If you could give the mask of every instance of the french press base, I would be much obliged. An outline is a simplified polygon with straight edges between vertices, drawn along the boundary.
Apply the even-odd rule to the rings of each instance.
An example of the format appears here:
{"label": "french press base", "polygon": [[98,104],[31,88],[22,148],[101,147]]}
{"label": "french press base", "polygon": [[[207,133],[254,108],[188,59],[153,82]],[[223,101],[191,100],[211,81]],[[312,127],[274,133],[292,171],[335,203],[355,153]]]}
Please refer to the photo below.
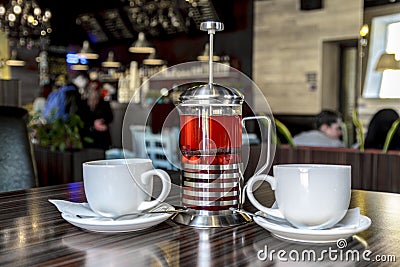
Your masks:
{"label": "french press base", "polygon": [[253,220],[245,214],[235,213],[235,214],[231,211],[226,211],[226,214],[207,214],[208,212],[201,214],[205,211],[201,211],[201,213],[197,214],[179,213],[175,215],[172,219],[176,223],[194,227],[203,228],[231,227],[246,223]]}
{"label": "french press base", "polygon": [[[244,199],[243,181],[242,168],[243,164],[212,165],[190,164],[182,164],[184,169],[181,174],[181,180],[183,188],[181,192],[182,205],[192,208],[194,212],[188,213],[178,213],[171,219],[176,223],[199,228],[210,228],[234,226],[246,223],[252,220],[250,217],[243,213],[236,213],[232,211],[241,206]],[[207,200],[217,195],[215,202]]]}

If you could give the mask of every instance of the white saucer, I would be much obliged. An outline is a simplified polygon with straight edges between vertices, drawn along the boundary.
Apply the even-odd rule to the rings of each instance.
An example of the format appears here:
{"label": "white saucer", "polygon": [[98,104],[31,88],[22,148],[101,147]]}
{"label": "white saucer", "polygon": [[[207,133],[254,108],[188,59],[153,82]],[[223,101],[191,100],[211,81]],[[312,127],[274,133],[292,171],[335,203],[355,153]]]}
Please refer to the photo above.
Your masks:
{"label": "white saucer", "polygon": [[[321,230],[298,229],[285,223],[280,222],[273,219],[265,219],[258,217],[253,218],[256,223],[265,229],[271,232],[271,234],[279,238],[291,241],[306,243],[332,243],[336,242],[340,239],[345,239],[350,237],[358,233],[367,229],[371,224],[371,219],[363,215],[359,215],[360,223],[358,227],[350,228],[337,228]],[[264,213],[258,212],[256,214],[262,215]]]}
{"label": "white saucer", "polygon": [[[130,219],[123,220],[119,220],[115,221],[111,219],[103,217],[95,218],[79,218],[73,215],[62,213],[61,215],[63,219],[76,226],[87,230],[97,232],[112,233],[116,233],[137,231],[149,228],[162,222],[166,220],[174,214],[168,213],[148,214]],[[153,209],[154,211],[158,210],[162,210],[173,209],[173,207],[166,203],[161,203],[158,207]]]}

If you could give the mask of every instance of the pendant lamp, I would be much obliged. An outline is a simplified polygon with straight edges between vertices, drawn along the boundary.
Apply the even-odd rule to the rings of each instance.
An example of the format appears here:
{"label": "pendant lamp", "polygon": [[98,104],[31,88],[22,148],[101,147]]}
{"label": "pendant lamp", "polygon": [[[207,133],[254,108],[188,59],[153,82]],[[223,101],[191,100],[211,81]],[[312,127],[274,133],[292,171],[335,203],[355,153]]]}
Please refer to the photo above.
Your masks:
{"label": "pendant lamp", "polygon": [[155,49],[153,45],[148,41],[146,40],[145,35],[142,31],[138,35],[138,39],[133,43],[129,49],[129,52],[134,53],[149,53],[147,54],[155,53]]}

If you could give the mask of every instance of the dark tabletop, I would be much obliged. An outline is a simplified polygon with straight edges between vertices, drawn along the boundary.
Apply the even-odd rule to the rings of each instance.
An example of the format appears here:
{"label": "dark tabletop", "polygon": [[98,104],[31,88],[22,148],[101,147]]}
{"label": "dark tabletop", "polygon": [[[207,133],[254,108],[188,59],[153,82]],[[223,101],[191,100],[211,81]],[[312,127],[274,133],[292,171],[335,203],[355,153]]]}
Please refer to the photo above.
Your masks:
{"label": "dark tabletop", "polygon": [[[395,266],[394,259],[400,261],[400,195],[391,193],[381,193],[356,190],[352,192],[351,207],[360,207],[362,214],[368,216],[372,221],[370,228],[349,239],[345,248],[339,250],[336,244],[301,244],[282,240],[273,236],[265,229],[252,222],[234,227],[210,229],[198,229],[177,224],[170,220],[144,230],[135,232],[111,234],[90,232],[71,225],[61,217],[55,206],[49,203],[48,199],[62,199],[77,202],[85,201],[82,182],[37,188],[0,194],[0,266],[170,266],[263,266],[288,264],[289,253],[300,253],[312,250],[320,255],[322,251],[337,250],[333,255],[323,254],[322,258],[307,262],[314,266],[330,266],[338,264],[342,266],[382,266],[382,261],[392,261],[387,266]],[[267,188],[259,188],[257,198],[266,205],[272,205],[274,199],[271,191]],[[179,205],[179,187],[174,187],[167,202]],[[346,252],[360,255],[367,250],[371,251],[367,260],[343,257]],[[275,252],[273,260],[260,258],[267,247],[268,253]],[[254,207],[246,202],[244,208],[254,212]],[[286,253],[282,259],[278,259],[278,251]]]}

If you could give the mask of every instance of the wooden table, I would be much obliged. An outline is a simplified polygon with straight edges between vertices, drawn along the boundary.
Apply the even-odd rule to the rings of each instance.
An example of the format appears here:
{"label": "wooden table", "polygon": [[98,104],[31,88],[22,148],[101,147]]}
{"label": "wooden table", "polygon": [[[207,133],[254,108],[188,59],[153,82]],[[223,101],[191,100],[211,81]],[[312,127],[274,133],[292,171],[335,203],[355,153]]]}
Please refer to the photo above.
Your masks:
{"label": "wooden table", "polygon": [[[300,253],[311,249],[320,252],[325,249],[335,249],[340,252],[336,244],[315,245],[294,243],[275,238],[270,233],[253,222],[231,228],[199,229],[176,224],[170,220],[153,227],[137,232],[110,234],[88,232],[74,226],[62,219],[55,206],[48,202],[48,199],[61,199],[79,202],[85,201],[82,183],[78,182],[64,185],[58,185],[0,194],[0,266],[167,266],[261,266],[285,263],[278,259],[276,254],[273,262],[269,259],[263,261],[258,258],[259,252],[267,247],[269,251],[285,251],[288,258],[289,252],[296,251]],[[323,261],[311,262],[314,266],[333,265],[338,264],[349,266],[382,265],[374,260],[379,258],[388,261],[400,260],[400,194],[361,191],[355,190],[352,194],[351,207],[361,207],[361,213],[373,219],[371,227],[349,240],[343,252],[353,250],[361,253],[367,249],[371,250],[370,261],[349,261],[329,258],[326,253]],[[268,205],[272,204],[274,195],[268,190],[264,191],[257,194],[259,200]],[[179,204],[179,190],[176,186],[172,191],[168,203]],[[247,202],[244,208],[254,212],[253,207]],[[393,262],[387,266],[396,266]]]}

